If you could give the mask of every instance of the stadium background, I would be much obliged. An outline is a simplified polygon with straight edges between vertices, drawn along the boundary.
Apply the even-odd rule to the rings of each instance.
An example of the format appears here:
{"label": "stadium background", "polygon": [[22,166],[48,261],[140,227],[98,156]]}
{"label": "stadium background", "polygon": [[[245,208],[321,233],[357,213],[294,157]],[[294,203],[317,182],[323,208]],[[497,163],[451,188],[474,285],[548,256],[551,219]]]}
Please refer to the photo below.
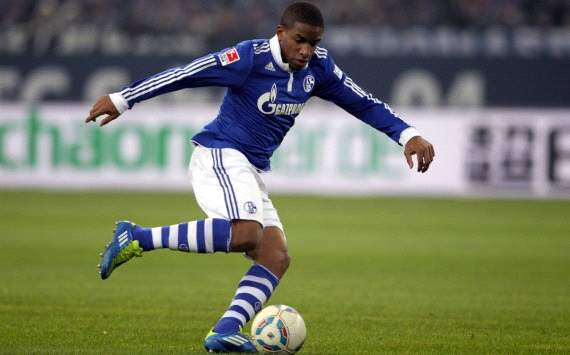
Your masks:
{"label": "stadium background", "polygon": [[[274,301],[299,307],[310,327],[306,353],[570,353],[570,225],[567,220],[570,205],[570,0],[424,0],[312,1],[321,7],[327,26],[323,42],[340,67],[360,85],[389,103],[436,145],[437,158],[427,175],[408,172],[400,148],[337,109],[317,99],[310,102],[274,159],[274,172],[266,179],[286,226],[294,263]],[[169,94],[138,106],[107,128],[85,127],[82,122],[95,98],[135,80],[246,39],[270,37],[286,1],[219,1],[145,0],[0,0],[0,255],[0,353],[199,353],[201,338],[225,304],[246,262],[236,257],[193,258],[164,252],[146,256],[102,284],[93,271],[114,219],[129,218],[146,225],[162,225],[200,217],[185,176],[190,149],[186,138],[214,116],[224,90],[217,88],[197,89]],[[211,270],[208,280],[189,284],[186,280],[204,280],[200,270]],[[138,340],[122,342],[121,335]]]}

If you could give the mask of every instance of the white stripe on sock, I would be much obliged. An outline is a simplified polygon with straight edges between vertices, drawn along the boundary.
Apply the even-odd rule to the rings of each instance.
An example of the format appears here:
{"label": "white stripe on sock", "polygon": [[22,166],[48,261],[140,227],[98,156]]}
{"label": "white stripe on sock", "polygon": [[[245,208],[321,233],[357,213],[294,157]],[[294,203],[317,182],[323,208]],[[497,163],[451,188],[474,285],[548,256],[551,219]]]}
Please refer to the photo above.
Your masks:
{"label": "white stripe on sock", "polygon": [[231,304],[230,303],[230,308],[234,305],[236,305],[244,309],[248,314],[250,319],[252,319],[255,314],[255,311],[252,305],[246,301],[241,299],[236,299],[238,300],[233,300]]}
{"label": "white stripe on sock", "polygon": [[267,297],[266,296],[260,289],[254,287],[248,286],[242,286],[237,289],[235,295],[243,293],[249,294],[254,296],[255,297],[263,304],[267,301]]}
{"label": "white stripe on sock", "polygon": [[235,318],[239,320],[242,326],[244,326],[247,322],[246,318],[241,314],[238,312],[233,311],[231,310],[227,310],[222,317],[223,318]]}
{"label": "white stripe on sock", "polygon": [[209,218],[204,221],[204,230],[205,244],[206,252],[208,253],[212,253],[214,252],[213,241],[213,219]]}
{"label": "white stripe on sock", "polygon": [[169,249],[178,250],[178,224],[175,224],[170,226],[169,237]]}
{"label": "white stripe on sock", "polygon": [[189,251],[193,252],[197,252],[197,236],[196,232],[197,226],[197,221],[193,221],[188,223],[188,229],[187,227],[188,237],[188,243]]}
{"label": "white stripe on sock", "polygon": [[245,280],[254,282],[259,283],[265,286],[269,289],[272,294],[273,290],[273,286],[270,281],[264,278],[259,277],[250,275],[247,275],[242,278],[242,281]]}
{"label": "white stripe on sock", "polygon": [[153,244],[154,249],[157,249],[162,248],[162,244],[161,227],[156,227],[151,229]]}

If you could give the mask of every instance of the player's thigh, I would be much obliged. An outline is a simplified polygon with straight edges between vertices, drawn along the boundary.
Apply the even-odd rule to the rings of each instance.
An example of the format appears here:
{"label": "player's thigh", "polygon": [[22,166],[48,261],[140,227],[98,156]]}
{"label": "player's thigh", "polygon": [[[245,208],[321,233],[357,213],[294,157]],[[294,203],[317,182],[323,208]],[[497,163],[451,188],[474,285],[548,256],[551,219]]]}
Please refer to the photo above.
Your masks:
{"label": "player's thigh", "polygon": [[264,185],[261,185],[262,191],[263,220],[263,224],[264,228],[270,227],[274,227],[280,230],[282,236],[285,240],[284,228],[279,216],[278,211],[275,207],[266,190],[265,189]]}
{"label": "player's thigh", "polygon": [[263,224],[264,226],[262,238],[258,246],[254,251],[248,252],[248,256],[259,262],[259,258],[265,259],[265,258],[284,261],[289,259],[287,241],[282,223],[281,222],[277,210],[264,189],[263,192]]}
{"label": "player's thigh", "polygon": [[198,204],[207,215],[212,218],[221,218],[231,220],[254,220],[263,226],[263,194],[257,182],[256,173],[242,153],[232,149],[218,149],[208,148],[197,146],[194,151],[190,163],[189,172],[195,196]]}

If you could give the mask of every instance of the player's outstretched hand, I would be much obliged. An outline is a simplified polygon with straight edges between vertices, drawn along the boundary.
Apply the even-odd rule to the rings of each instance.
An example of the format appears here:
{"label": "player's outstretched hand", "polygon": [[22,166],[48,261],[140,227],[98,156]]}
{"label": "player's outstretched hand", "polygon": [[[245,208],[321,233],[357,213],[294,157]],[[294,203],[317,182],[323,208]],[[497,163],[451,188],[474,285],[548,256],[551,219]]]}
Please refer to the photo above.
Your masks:
{"label": "player's outstretched hand", "polygon": [[433,147],[431,143],[419,136],[415,136],[409,140],[406,144],[404,152],[407,162],[410,168],[413,168],[413,164],[412,155],[416,154],[418,163],[417,171],[424,173],[427,171],[435,156],[435,152]]}
{"label": "player's outstretched hand", "polygon": [[108,95],[99,98],[93,106],[90,111],[88,116],[85,121],[87,123],[92,122],[90,121],[96,122],[97,117],[104,115],[108,115],[100,122],[100,126],[103,126],[114,120],[120,116],[120,114],[114,105],[112,101]]}

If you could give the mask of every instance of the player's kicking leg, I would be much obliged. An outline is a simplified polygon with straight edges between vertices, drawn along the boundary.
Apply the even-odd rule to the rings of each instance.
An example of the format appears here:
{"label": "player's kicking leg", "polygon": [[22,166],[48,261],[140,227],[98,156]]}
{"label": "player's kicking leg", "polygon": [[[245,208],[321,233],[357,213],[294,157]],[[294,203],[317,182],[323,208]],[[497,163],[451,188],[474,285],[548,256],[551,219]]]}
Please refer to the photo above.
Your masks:
{"label": "player's kicking leg", "polygon": [[224,219],[209,218],[207,219],[160,227],[150,228],[142,227],[128,221],[118,222],[113,238],[102,254],[101,262],[99,266],[102,280],[108,278],[114,269],[136,256],[142,256],[142,252],[165,248],[187,252],[205,253],[224,252],[229,252],[231,236],[231,223]]}
{"label": "player's kicking leg", "polygon": [[112,240],[106,247],[104,251],[101,255],[101,262],[98,266],[100,275],[103,280],[109,277],[114,269],[136,256],[141,257],[143,249],[140,246],[138,241],[133,239],[133,232],[135,225],[128,221],[116,222],[116,226]]}

